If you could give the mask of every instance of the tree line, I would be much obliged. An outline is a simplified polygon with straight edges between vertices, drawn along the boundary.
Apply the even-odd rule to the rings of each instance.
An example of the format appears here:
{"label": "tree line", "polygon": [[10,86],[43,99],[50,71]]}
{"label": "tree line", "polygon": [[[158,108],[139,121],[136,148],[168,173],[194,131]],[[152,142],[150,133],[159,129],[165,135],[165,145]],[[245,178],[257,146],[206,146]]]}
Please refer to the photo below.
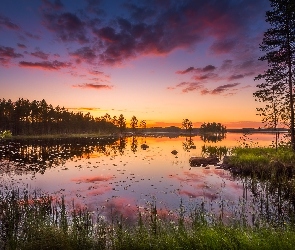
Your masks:
{"label": "tree line", "polygon": [[[60,106],[54,107],[46,102],[44,99],[40,101],[34,100],[32,102],[26,99],[20,98],[16,101],[6,100],[4,98],[0,100],[0,131],[11,131],[13,135],[29,135],[52,134],[62,134],[97,133],[111,133],[118,132],[122,133],[127,129],[126,120],[123,114],[120,114],[119,117],[112,117],[107,113],[103,116],[94,118],[89,112],[85,114],[82,112],[77,112],[69,111],[65,108]],[[133,115],[130,124],[131,129],[135,129],[139,126],[145,129],[146,123],[143,119],[138,126],[138,119]]]}
{"label": "tree line", "polygon": [[[124,133],[127,129],[135,133],[139,131],[139,127],[144,132],[147,126],[147,125],[145,120],[138,121],[137,116],[132,116],[128,129],[126,120],[123,114],[111,117],[108,113],[99,117],[94,117],[88,113],[68,111],[66,108],[58,106],[54,107],[46,102],[44,99],[40,101],[33,100],[32,102],[27,99],[21,98],[14,102],[2,98],[0,101],[0,131],[10,131],[14,135],[31,135],[54,134],[71,134],[94,133]],[[203,123],[200,128],[200,132],[205,133],[209,132],[214,133],[226,133],[226,128],[219,123]],[[193,127],[192,122],[185,118],[182,123],[182,127],[186,132],[191,134]]]}

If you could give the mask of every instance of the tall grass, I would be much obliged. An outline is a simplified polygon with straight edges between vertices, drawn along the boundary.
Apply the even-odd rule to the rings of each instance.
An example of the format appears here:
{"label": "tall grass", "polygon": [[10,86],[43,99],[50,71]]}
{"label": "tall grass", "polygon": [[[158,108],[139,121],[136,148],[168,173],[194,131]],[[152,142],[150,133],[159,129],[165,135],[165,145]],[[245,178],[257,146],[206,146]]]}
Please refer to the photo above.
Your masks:
{"label": "tall grass", "polygon": [[185,208],[181,205],[174,220],[160,217],[154,202],[146,212],[138,211],[137,223],[132,225],[125,223],[123,216],[117,216],[108,221],[85,210],[71,210],[66,207],[63,197],[55,202],[49,195],[29,195],[26,191],[22,194],[16,190],[10,192],[1,193],[0,208],[0,249],[128,249],[292,249],[295,239],[295,233],[294,228],[290,226],[276,227],[261,225],[254,227],[244,224],[235,223],[225,224],[219,218],[214,218],[209,221],[208,216],[202,205],[195,207],[186,217],[184,213]]}
{"label": "tall grass", "polygon": [[234,172],[237,172],[246,175],[256,176],[261,179],[266,179],[282,177],[282,178],[286,177],[290,178],[294,175],[295,171],[295,155],[291,148],[285,147],[279,147],[278,149],[272,148],[263,148],[259,147],[253,148],[246,148],[238,147],[231,150],[232,155],[230,158],[230,164],[233,168]]}

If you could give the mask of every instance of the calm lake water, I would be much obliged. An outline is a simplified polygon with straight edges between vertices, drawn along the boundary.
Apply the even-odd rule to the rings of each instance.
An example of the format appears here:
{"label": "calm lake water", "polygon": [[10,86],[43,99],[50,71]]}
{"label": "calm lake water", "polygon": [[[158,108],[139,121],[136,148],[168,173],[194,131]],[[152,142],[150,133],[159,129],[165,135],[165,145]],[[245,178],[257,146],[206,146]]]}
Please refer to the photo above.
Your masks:
{"label": "calm lake water", "polygon": [[[259,204],[253,203],[253,194],[245,188],[246,182],[237,178],[233,178],[230,172],[211,166],[207,169],[203,167],[191,167],[188,160],[192,156],[201,156],[201,146],[206,145],[211,145],[232,147],[240,145],[243,141],[243,134],[228,133],[225,140],[215,143],[206,143],[198,136],[192,137],[195,148],[187,150],[184,146],[188,139],[184,137],[137,137],[103,139],[96,138],[12,141],[0,141],[0,171],[1,185],[3,190],[14,188],[24,188],[42,193],[47,193],[58,198],[64,196],[68,206],[85,207],[90,211],[97,211],[105,217],[119,213],[130,220],[136,216],[138,209],[143,209],[149,207],[151,203],[156,204],[160,214],[169,216],[179,209],[182,203],[187,211],[197,204],[205,204],[206,209],[217,214],[222,213],[230,217],[241,208],[241,201],[247,208],[249,213],[253,213]],[[248,135],[246,141],[263,146],[269,146],[275,138],[273,134],[264,133]],[[177,155],[172,154],[171,150],[177,150]],[[143,145],[147,145],[146,149]]]}

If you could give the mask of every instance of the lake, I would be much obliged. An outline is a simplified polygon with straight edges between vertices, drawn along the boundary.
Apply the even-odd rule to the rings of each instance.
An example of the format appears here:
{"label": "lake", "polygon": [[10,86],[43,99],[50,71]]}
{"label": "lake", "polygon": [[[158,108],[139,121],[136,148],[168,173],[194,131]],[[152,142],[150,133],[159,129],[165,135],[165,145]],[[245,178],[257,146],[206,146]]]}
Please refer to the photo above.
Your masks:
{"label": "lake", "polygon": [[[193,210],[196,206],[201,207],[210,213],[220,216],[225,220],[230,219],[240,219],[245,216],[248,221],[257,215],[257,208],[261,206],[261,201],[252,193],[247,180],[235,177],[228,171],[216,168],[216,166],[200,167],[191,167],[189,163],[189,157],[202,155],[201,149],[203,145],[234,147],[246,142],[252,145],[269,146],[275,138],[274,134],[266,133],[254,134],[245,136],[238,133],[227,133],[225,140],[214,143],[203,142],[198,135],[191,138],[190,147],[186,147],[190,138],[182,137],[171,138],[163,136],[147,136],[120,138],[83,138],[28,140],[0,140],[0,169],[1,187],[3,192],[13,188],[26,189],[33,192],[50,194],[58,200],[64,195],[67,206],[74,208],[83,208],[98,213],[106,219],[121,213],[125,219],[132,221],[137,215],[139,210],[149,209],[152,205],[156,205],[159,215],[172,217],[182,208],[186,211]],[[173,150],[177,150],[177,154],[171,154]],[[273,214],[277,210],[274,205]],[[263,188],[261,184],[261,193],[263,193]]]}

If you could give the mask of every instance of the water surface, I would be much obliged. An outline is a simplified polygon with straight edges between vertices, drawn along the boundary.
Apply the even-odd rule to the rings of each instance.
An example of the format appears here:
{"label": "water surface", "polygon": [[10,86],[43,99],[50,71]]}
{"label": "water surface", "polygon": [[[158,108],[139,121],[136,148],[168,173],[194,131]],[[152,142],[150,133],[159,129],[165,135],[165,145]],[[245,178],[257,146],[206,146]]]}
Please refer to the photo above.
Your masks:
{"label": "water surface", "polygon": [[[205,143],[198,136],[192,137],[190,143],[195,147],[187,147],[188,138],[182,137],[137,137],[101,139],[97,138],[15,141],[2,141],[0,146],[1,172],[2,188],[26,188],[32,191],[39,190],[58,198],[64,196],[68,205],[76,207],[85,207],[90,211],[97,211],[105,216],[122,213],[125,217],[131,218],[136,216],[138,209],[148,207],[150,203],[156,204],[160,212],[167,215],[173,211],[177,211],[182,203],[187,208],[206,201],[207,208],[218,213],[226,213],[230,215],[236,211],[242,200],[250,200],[252,196],[251,192],[245,192],[245,182],[239,179],[234,179],[230,172],[212,166],[206,167],[191,167],[188,160],[192,156],[202,156],[201,149],[203,145],[211,145],[232,147],[241,145],[246,137],[241,134],[229,132],[224,140],[214,143]],[[261,146],[269,146],[274,139],[274,135],[265,133],[247,136],[247,142]],[[247,204],[249,211],[253,211],[254,206]],[[221,211],[221,207],[226,203],[227,209]],[[171,154],[172,150],[176,150],[178,154]]]}

